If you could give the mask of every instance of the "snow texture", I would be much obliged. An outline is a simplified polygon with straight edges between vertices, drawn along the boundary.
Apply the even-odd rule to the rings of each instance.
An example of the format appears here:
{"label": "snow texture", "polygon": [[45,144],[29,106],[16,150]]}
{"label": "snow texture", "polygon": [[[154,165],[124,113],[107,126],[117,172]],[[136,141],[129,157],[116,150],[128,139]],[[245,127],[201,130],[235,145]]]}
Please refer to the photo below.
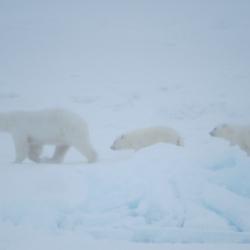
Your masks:
{"label": "snow texture", "polygon": [[[36,164],[28,160],[21,164],[12,163],[15,154],[12,139],[8,134],[0,133],[0,250],[75,249],[223,249],[250,249],[250,157],[237,146],[230,146],[228,142],[210,136],[209,132],[218,124],[227,123],[249,125],[250,91],[249,76],[250,56],[250,1],[236,1],[156,0],[100,1],[61,1],[1,0],[0,5],[1,54],[0,61],[0,112],[16,110],[33,110],[49,108],[65,108],[78,114],[88,123],[91,141],[99,156],[97,163],[88,164],[76,150],[70,149],[63,164]],[[157,144],[138,151],[111,151],[110,147],[115,138],[123,133],[138,128],[152,126],[165,126],[175,128],[186,142],[184,147],[167,144]],[[44,153],[46,157],[52,153],[52,148],[47,147]]]}

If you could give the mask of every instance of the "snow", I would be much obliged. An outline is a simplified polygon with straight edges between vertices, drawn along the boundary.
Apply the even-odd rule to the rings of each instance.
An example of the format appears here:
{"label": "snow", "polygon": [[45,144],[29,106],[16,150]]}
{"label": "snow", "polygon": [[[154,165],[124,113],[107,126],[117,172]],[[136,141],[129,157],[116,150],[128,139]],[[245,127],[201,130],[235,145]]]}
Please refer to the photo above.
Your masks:
{"label": "snow", "polygon": [[[171,1],[155,0],[104,1],[98,0],[86,1],[4,1],[0,3],[1,54],[0,63],[0,112],[19,109],[30,110],[59,107],[66,108],[79,114],[88,122],[92,142],[99,155],[99,161],[89,165],[74,148],[68,153],[63,164],[38,164],[28,161],[22,164],[14,164],[14,146],[9,134],[0,133],[0,249],[8,250],[37,249],[174,249],[250,249],[250,159],[245,152],[221,139],[209,137],[209,132],[217,125],[223,122],[249,124],[250,58],[249,49],[250,3],[246,1]],[[125,132],[141,127],[164,126],[175,128],[184,138],[184,148],[168,144],[155,145],[136,152],[129,151],[113,152],[110,147],[116,137]],[[52,148],[47,146],[45,154],[51,154]]]}

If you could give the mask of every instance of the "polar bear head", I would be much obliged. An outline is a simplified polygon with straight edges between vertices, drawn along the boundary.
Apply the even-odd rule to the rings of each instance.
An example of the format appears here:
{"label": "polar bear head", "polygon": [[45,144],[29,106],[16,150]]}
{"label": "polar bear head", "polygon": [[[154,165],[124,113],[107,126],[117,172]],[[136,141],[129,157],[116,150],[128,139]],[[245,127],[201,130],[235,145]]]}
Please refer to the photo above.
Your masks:
{"label": "polar bear head", "polygon": [[220,125],[214,128],[210,133],[211,136],[216,137],[223,138],[229,140],[233,136],[234,132],[234,131],[233,127],[227,124],[223,124],[221,125]]}
{"label": "polar bear head", "polygon": [[129,139],[126,135],[122,135],[116,139],[113,143],[111,147],[112,150],[129,149],[130,149],[132,145],[131,144],[130,140]]}

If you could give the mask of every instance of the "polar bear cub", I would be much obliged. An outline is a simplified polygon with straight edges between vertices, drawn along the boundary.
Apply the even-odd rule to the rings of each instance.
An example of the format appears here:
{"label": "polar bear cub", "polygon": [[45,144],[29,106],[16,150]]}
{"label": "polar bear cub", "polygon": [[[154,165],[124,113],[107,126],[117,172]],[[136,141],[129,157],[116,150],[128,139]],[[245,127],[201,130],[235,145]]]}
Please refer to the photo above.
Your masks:
{"label": "polar bear cub", "polygon": [[148,146],[159,143],[169,143],[174,144],[179,146],[183,146],[183,141],[179,134],[173,129],[172,128],[164,127],[151,127],[147,128],[143,128],[132,131],[122,135],[115,140],[111,147],[112,150],[116,150],[129,149],[135,150],[135,151]]}
{"label": "polar bear cub", "polygon": [[243,150],[250,156],[250,126],[240,126],[225,124],[224,124],[214,128],[210,133],[211,136],[216,137],[223,138],[230,142],[230,145],[237,145]]}
{"label": "polar bear cub", "polygon": [[[48,162],[61,163],[63,160],[66,153],[71,146],[75,148],[87,158],[88,162],[92,162],[96,161],[97,155],[95,151],[90,144],[88,128],[84,120],[80,117],[72,112],[61,109],[51,109],[53,110],[30,111],[16,111],[5,113],[0,113],[0,131],[11,133],[14,141],[16,153],[16,163],[20,163],[28,158],[36,162]],[[42,151],[44,145],[55,145],[55,151],[52,158],[46,159],[41,158]]]}

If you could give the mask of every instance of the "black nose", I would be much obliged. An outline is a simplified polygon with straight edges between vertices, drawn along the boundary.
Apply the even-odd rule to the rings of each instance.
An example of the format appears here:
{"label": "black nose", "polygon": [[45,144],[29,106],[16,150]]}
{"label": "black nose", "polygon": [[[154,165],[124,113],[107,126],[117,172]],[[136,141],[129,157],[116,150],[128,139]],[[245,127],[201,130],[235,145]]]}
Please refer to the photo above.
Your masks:
{"label": "black nose", "polygon": [[209,136],[214,136],[214,134],[212,130],[209,134],[211,135]]}

